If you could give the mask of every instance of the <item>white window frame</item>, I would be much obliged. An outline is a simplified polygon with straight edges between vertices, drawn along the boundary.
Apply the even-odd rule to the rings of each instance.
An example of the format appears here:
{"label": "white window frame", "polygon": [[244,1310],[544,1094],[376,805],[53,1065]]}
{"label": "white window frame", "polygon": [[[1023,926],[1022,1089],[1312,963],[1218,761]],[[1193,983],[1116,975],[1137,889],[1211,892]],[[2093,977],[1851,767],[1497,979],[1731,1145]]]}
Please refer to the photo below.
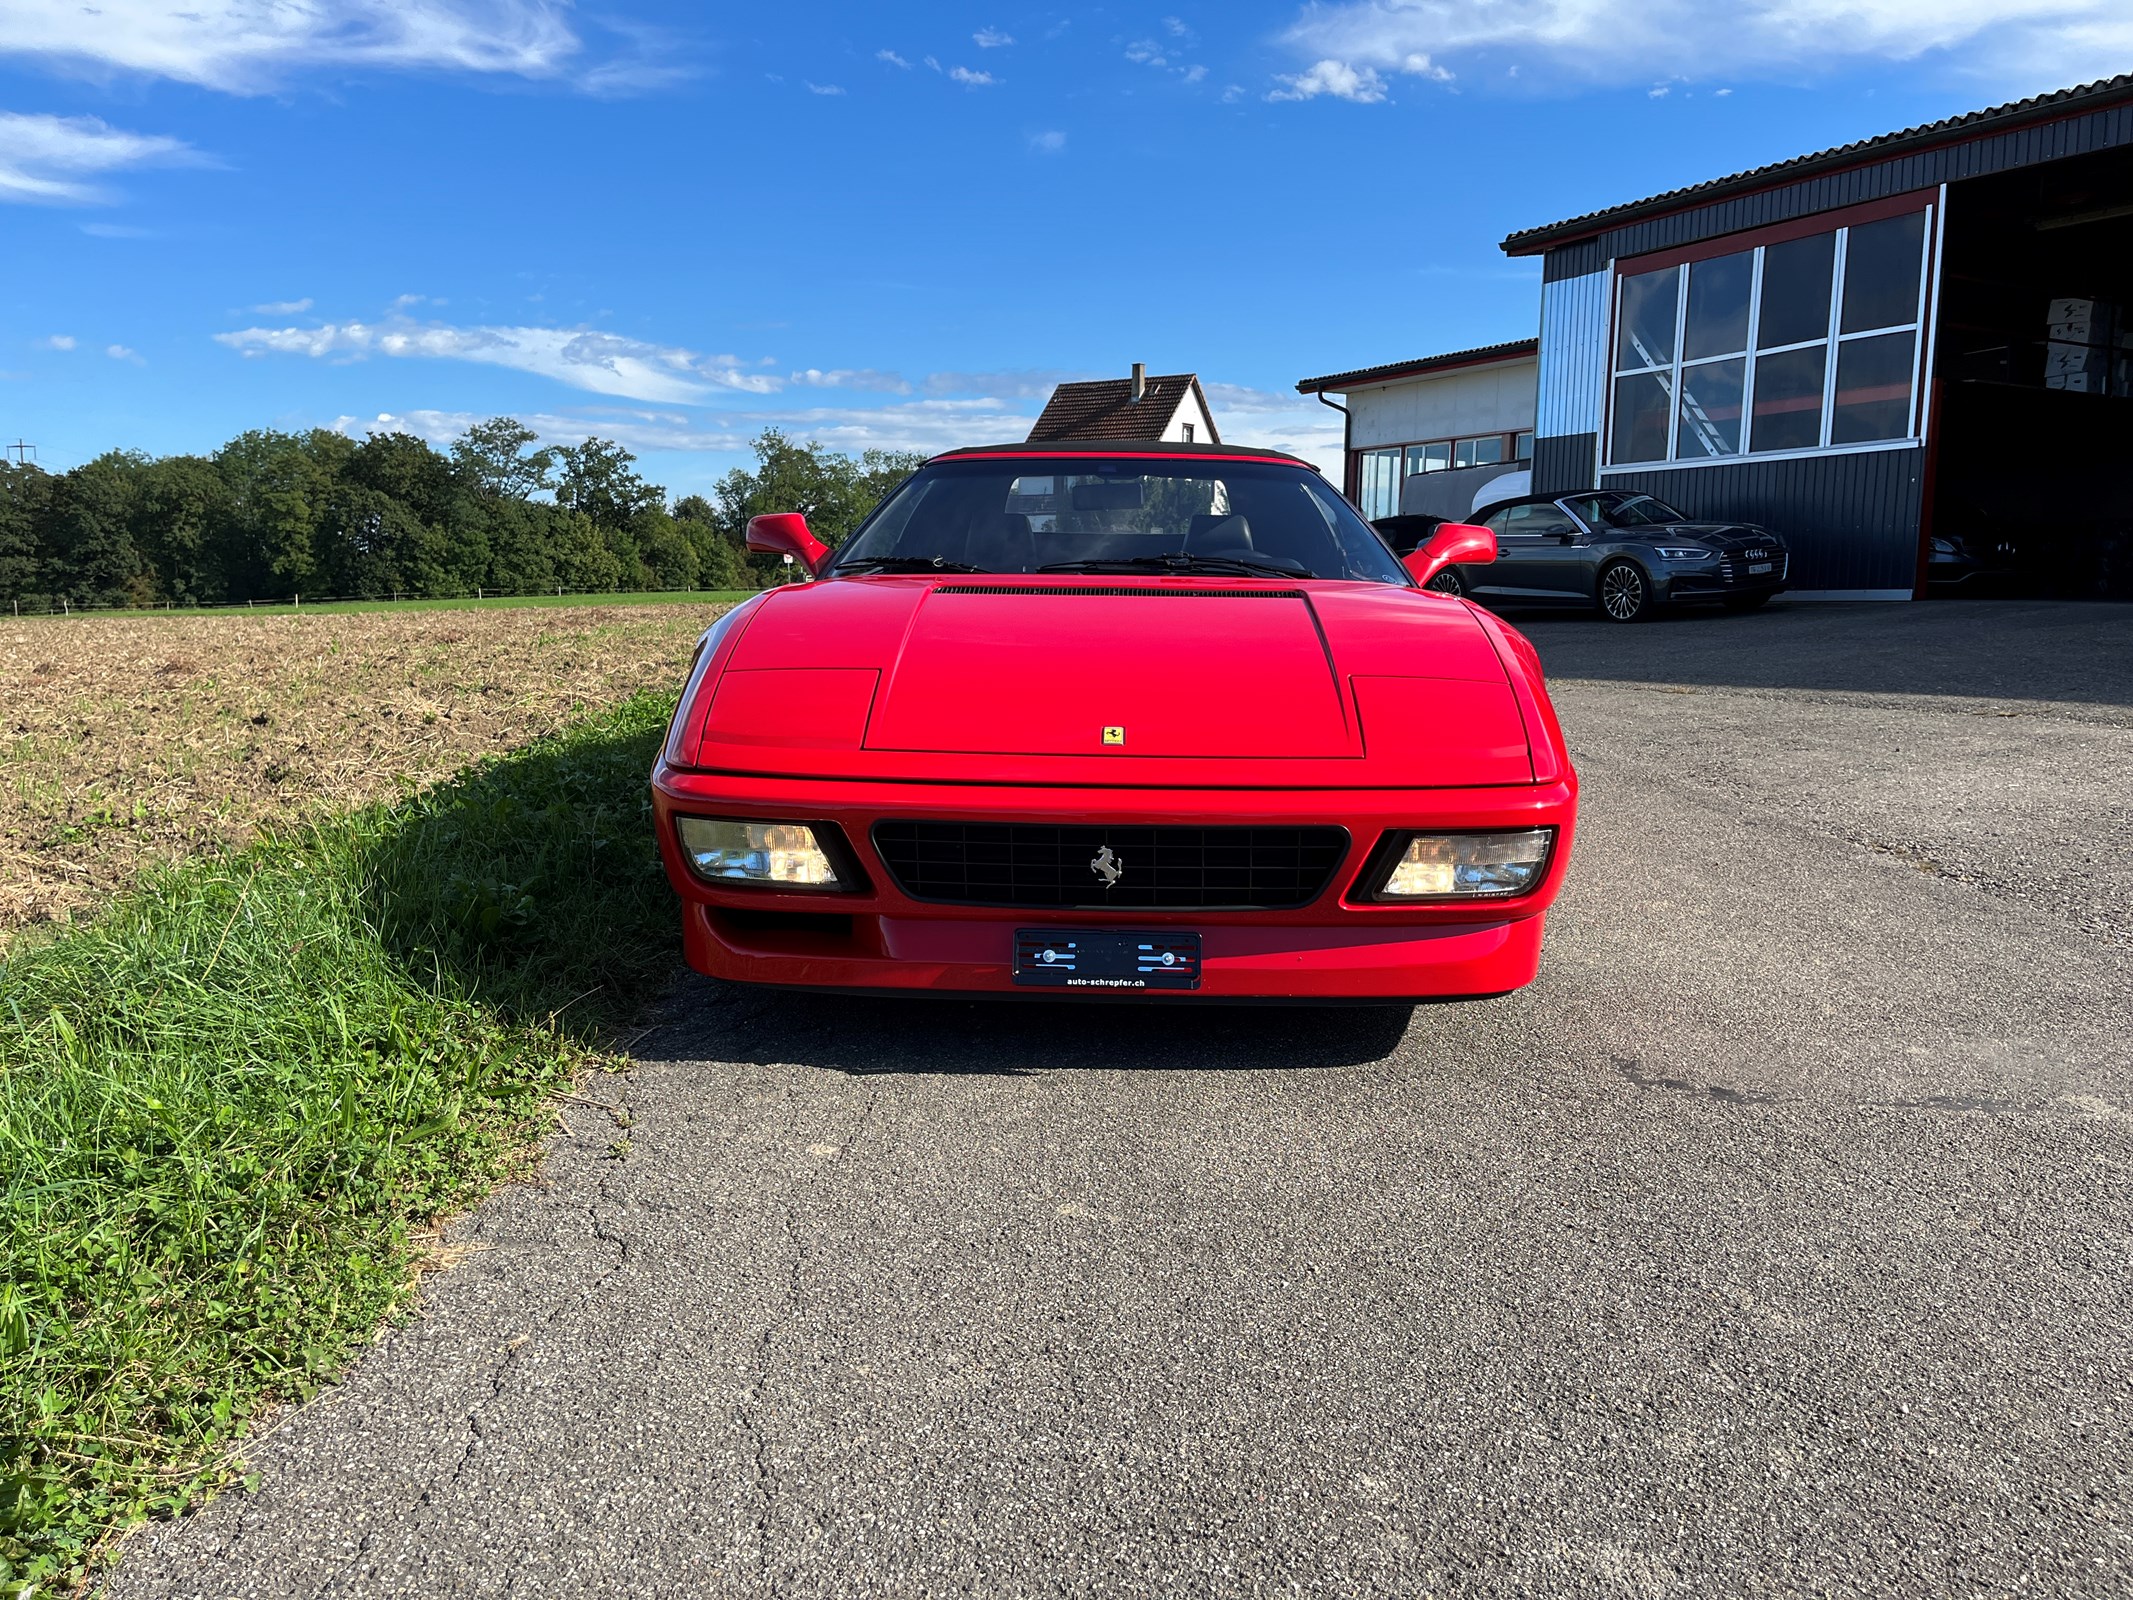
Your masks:
{"label": "white window frame", "polygon": [[[1675,318],[1670,363],[1659,366],[1618,367],[1623,280],[1646,275],[1613,263],[1606,391],[1600,446],[1602,473],[1698,467],[1916,447],[1922,439],[1929,304],[1938,263],[1940,205],[1935,200],[1915,208],[1925,214],[1918,287],[1912,321],[1844,333],[1842,323],[1849,236],[1853,228],[1912,214],[1908,209],[1854,223],[1838,223],[1828,230],[1835,234],[1828,322],[1822,336],[1765,350],[1758,347],[1765,256],[1770,243],[1745,247],[1753,251],[1746,349],[1687,361],[1683,352],[1690,275],[1697,264],[1744,252],[1722,249],[1646,271],[1677,273]],[[1912,335],[1913,356],[1905,433],[1895,438],[1838,444],[1832,442],[1837,375],[1843,345],[1904,332]],[[1818,346],[1825,349],[1825,370],[1818,436],[1815,445],[1780,451],[1753,451],[1754,394],[1757,371],[1762,358]],[[1740,447],[1734,454],[1681,456],[1679,440],[1683,371],[1728,360],[1744,360]],[[1618,385],[1622,378],[1660,374],[1669,400],[1666,454],[1663,458],[1617,462],[1613,455]]]}
{"label": "white window frame", "polygon": [[[1403,446],[1393,445],[1366,447],[1357,451],[1356,503],[1366,517],[1372,518],[1398,514],[1405,481]],[[1392,470],[1390,483],[1391,507],[1390,511],[1374,511],[1370,509],[1372,486],[1369,469],[1372,457],[1391,457]]]}

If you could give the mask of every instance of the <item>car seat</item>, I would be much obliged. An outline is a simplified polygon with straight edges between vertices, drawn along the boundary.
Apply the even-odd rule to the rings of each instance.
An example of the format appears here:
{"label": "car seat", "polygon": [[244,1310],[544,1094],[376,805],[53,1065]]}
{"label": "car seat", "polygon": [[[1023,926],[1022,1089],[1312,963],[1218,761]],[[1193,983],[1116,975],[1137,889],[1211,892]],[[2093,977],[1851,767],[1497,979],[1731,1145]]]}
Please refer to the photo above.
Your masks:
{"label": "car seat", "polygon": [[999,513],[988,519],[976,519],[968,529],[964,559],[968,564],[992,572],[1024,572],[1033,570],[1036,564],[1036,546],[1030,516],[1018,513]]}
{"label": "car seat", "polygon": [[1248,554],[1255,549],[1250,523],[1244,515],[1233,513],[1201,513],[1191,516],[1183,548],[1187,553],[1197,555]]}

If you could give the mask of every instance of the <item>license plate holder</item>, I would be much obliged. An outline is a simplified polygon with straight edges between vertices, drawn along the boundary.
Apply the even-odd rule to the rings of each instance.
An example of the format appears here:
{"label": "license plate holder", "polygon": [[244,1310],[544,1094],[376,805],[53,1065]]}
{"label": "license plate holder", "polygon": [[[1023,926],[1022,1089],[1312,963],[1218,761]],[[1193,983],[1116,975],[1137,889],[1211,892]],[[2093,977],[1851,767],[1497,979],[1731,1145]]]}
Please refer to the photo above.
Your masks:
{"label": "license plate holder", "polygon": [[1015,932],[1013,983],[1022,986],[1133,992],[1148,990],[1197,990],[1201,974],[1201,934],[1166,930],[1022,929]]}

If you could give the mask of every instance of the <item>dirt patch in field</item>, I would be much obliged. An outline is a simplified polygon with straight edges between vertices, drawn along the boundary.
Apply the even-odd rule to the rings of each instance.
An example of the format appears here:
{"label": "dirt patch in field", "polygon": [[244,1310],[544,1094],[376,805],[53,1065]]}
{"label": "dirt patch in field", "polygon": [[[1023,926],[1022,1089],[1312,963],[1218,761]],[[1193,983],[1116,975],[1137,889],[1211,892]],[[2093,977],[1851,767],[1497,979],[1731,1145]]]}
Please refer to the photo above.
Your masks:
{"label": "dirt patch in field", "polygon": [[390,797],[553,729],[579,711],[652,687],[679,687],[695,639],[724,606],[663,605],[272,617],[74,618],[0,622],[0,935],[96,907],[146,866],[208,847],[244,842],[263,823]]}

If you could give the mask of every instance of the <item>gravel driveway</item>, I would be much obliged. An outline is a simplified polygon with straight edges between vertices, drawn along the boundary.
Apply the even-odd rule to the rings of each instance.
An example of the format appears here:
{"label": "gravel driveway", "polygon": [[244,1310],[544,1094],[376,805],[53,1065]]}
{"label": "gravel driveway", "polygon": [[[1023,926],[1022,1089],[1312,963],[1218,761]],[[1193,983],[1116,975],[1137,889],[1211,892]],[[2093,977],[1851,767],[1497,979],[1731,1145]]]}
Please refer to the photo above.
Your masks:
{"label": "gravel driveway", "polygon": [[631,1074],[593,1087],[627,1106],[627,1153],[608,1113],[577,1106],[539,1185],[504,1191],[467,1223],[465,1264],[430,1281],[427,1311],[255,1452],[262,1485],[132,1541],[118,1596],[353,1595],[2124,1595],[2133,1567],[2133,609],[2068,605],[1778,606],[1752,617],[1686,617],[1637,628],[1531,618],[1587,788],[1580,849],[1537,985],[1504,1000],[1413,1012],[1154,1011],[788,998],[689,986]]}

